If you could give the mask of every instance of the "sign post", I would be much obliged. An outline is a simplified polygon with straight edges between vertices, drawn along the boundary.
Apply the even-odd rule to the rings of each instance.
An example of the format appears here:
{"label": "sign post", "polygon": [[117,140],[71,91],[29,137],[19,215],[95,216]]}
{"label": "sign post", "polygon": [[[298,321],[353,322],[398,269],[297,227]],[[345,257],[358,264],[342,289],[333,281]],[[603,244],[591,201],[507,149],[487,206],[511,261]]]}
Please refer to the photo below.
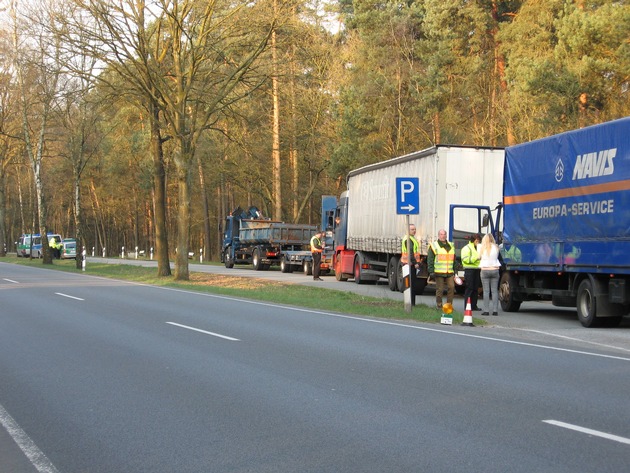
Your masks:
{"label": "sign post", "polygon": [[405,312],[411,312],[415,296],[413,293],[413,278],[411,272],[416,269],[410,266],[411,259],[412,247],[409,243],[410,236],[409,231],[410,219],[409,215],[413,214],[415,215],[419,214],[420,201],[419,200],[419,178],[410,177],[406,178],[396,178],[397,214],[406,216],[405,220],[406,230],[405,230],[407,245],[407,259],[408,263],[402,267],[404,288],[403,295]]}

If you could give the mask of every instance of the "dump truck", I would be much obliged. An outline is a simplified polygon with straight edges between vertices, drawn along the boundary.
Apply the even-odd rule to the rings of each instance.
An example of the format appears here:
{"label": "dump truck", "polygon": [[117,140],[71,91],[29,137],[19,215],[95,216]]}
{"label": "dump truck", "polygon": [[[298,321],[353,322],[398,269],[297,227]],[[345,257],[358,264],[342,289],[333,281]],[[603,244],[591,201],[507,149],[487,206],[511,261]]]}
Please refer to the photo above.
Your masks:
{"label": "dump truck", "polygon": [[504,191],[500,205],[453,205],[452,226],[470,231],[468,211],[483,225],[473,230],[492,232],[501,244],[505,267],[501,274],[499,296],[502,309],[507,312],[518,311],[522,302],[530,300],[546,300],[557,306],[576,308],[578,320],[586,327],[618,325],[624,316],[630,312],[630,237],[628,227],[630,220],[630,117],[567,132],[506,148],[503,185]]}
{"label": "dump truck", "polygon": [[309,271],[308,263],[312,261],[312,256],[310,250],[310,240],[317,230],[317,225],[293,224],[276,221],[264,218],[257,207],[251,207],[247,210],[237,207],[226,219],[223,238],[221,260],[228,269],[240,264],[251,264],[255,270],[267,270],[273,265],[279,265],[282,272],[292,272],[296,270]]}
{"label": "dump truck", "polygon": [[[422,293],[427,284],[428,275],[426,258],[429,246],[437,237],[438,230],[449,227],[449,209],[451,203],[500,200],[502,193],[503,158],[504,152],[502,148],[438,145],[427,149],[363,167],[349,172],[347,179],[347,190],[340,195],[335,221],[333,267],[337,280],[342,281],[353,278],[356,284],[386,279],[391,290],[404,291],[401,257],[402,237],[407,232],[405,215],[397,215],[396,178],[418,177],[420,205],[419,213],[411,216],[410,222],[417,227],[416,236],[420,244],[421,267],[417,273],[414,294]],[[455,242],[457,258],[469,235],[459,235]]]}

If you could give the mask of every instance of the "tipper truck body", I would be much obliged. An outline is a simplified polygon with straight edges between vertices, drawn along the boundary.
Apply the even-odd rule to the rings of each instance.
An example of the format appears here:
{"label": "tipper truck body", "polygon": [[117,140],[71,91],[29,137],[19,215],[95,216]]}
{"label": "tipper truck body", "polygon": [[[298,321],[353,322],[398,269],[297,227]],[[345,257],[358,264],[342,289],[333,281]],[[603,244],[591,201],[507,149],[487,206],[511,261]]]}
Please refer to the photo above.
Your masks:
{"label": "tipper truck body", "polygon": [[252,264],[255,270],[267,270],[272,265],[279,265],[283,273],[305,268],[305,262],[311,262],[310,240],[317,230],[317,225],[295,224],[285,223],[262,218],[257,208],[253,207],[245,211],[239,207],[226,218],[222,248],[222,261],[226,267],[231,268],[236,264]]}

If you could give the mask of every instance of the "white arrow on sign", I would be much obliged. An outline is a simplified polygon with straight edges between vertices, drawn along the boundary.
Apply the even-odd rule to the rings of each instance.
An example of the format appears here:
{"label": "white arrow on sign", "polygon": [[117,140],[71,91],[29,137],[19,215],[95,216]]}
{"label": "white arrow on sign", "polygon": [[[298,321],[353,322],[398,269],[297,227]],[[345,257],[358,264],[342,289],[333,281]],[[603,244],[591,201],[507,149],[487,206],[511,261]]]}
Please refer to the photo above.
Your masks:
{"label": "white arrow on sign", "polygon": [[400,207],[400,209],[409,211],[410,212],[416,209],[415,208],[413,205],[409,204],[410,205]]}

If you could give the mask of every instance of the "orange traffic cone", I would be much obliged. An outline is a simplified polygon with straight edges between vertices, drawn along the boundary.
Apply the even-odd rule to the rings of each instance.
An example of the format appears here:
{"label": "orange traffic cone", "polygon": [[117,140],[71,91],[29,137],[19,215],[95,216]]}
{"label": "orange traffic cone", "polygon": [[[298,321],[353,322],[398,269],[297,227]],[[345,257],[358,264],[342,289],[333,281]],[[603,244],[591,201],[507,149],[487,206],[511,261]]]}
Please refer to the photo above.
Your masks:
{"label": "orange traffic cone", "polygon": [[473,322],[472,313],[471,301],[470,298],[468,298],[466,306],[464,313],[463,321],[461,325],[466,326],[474,326]]}

